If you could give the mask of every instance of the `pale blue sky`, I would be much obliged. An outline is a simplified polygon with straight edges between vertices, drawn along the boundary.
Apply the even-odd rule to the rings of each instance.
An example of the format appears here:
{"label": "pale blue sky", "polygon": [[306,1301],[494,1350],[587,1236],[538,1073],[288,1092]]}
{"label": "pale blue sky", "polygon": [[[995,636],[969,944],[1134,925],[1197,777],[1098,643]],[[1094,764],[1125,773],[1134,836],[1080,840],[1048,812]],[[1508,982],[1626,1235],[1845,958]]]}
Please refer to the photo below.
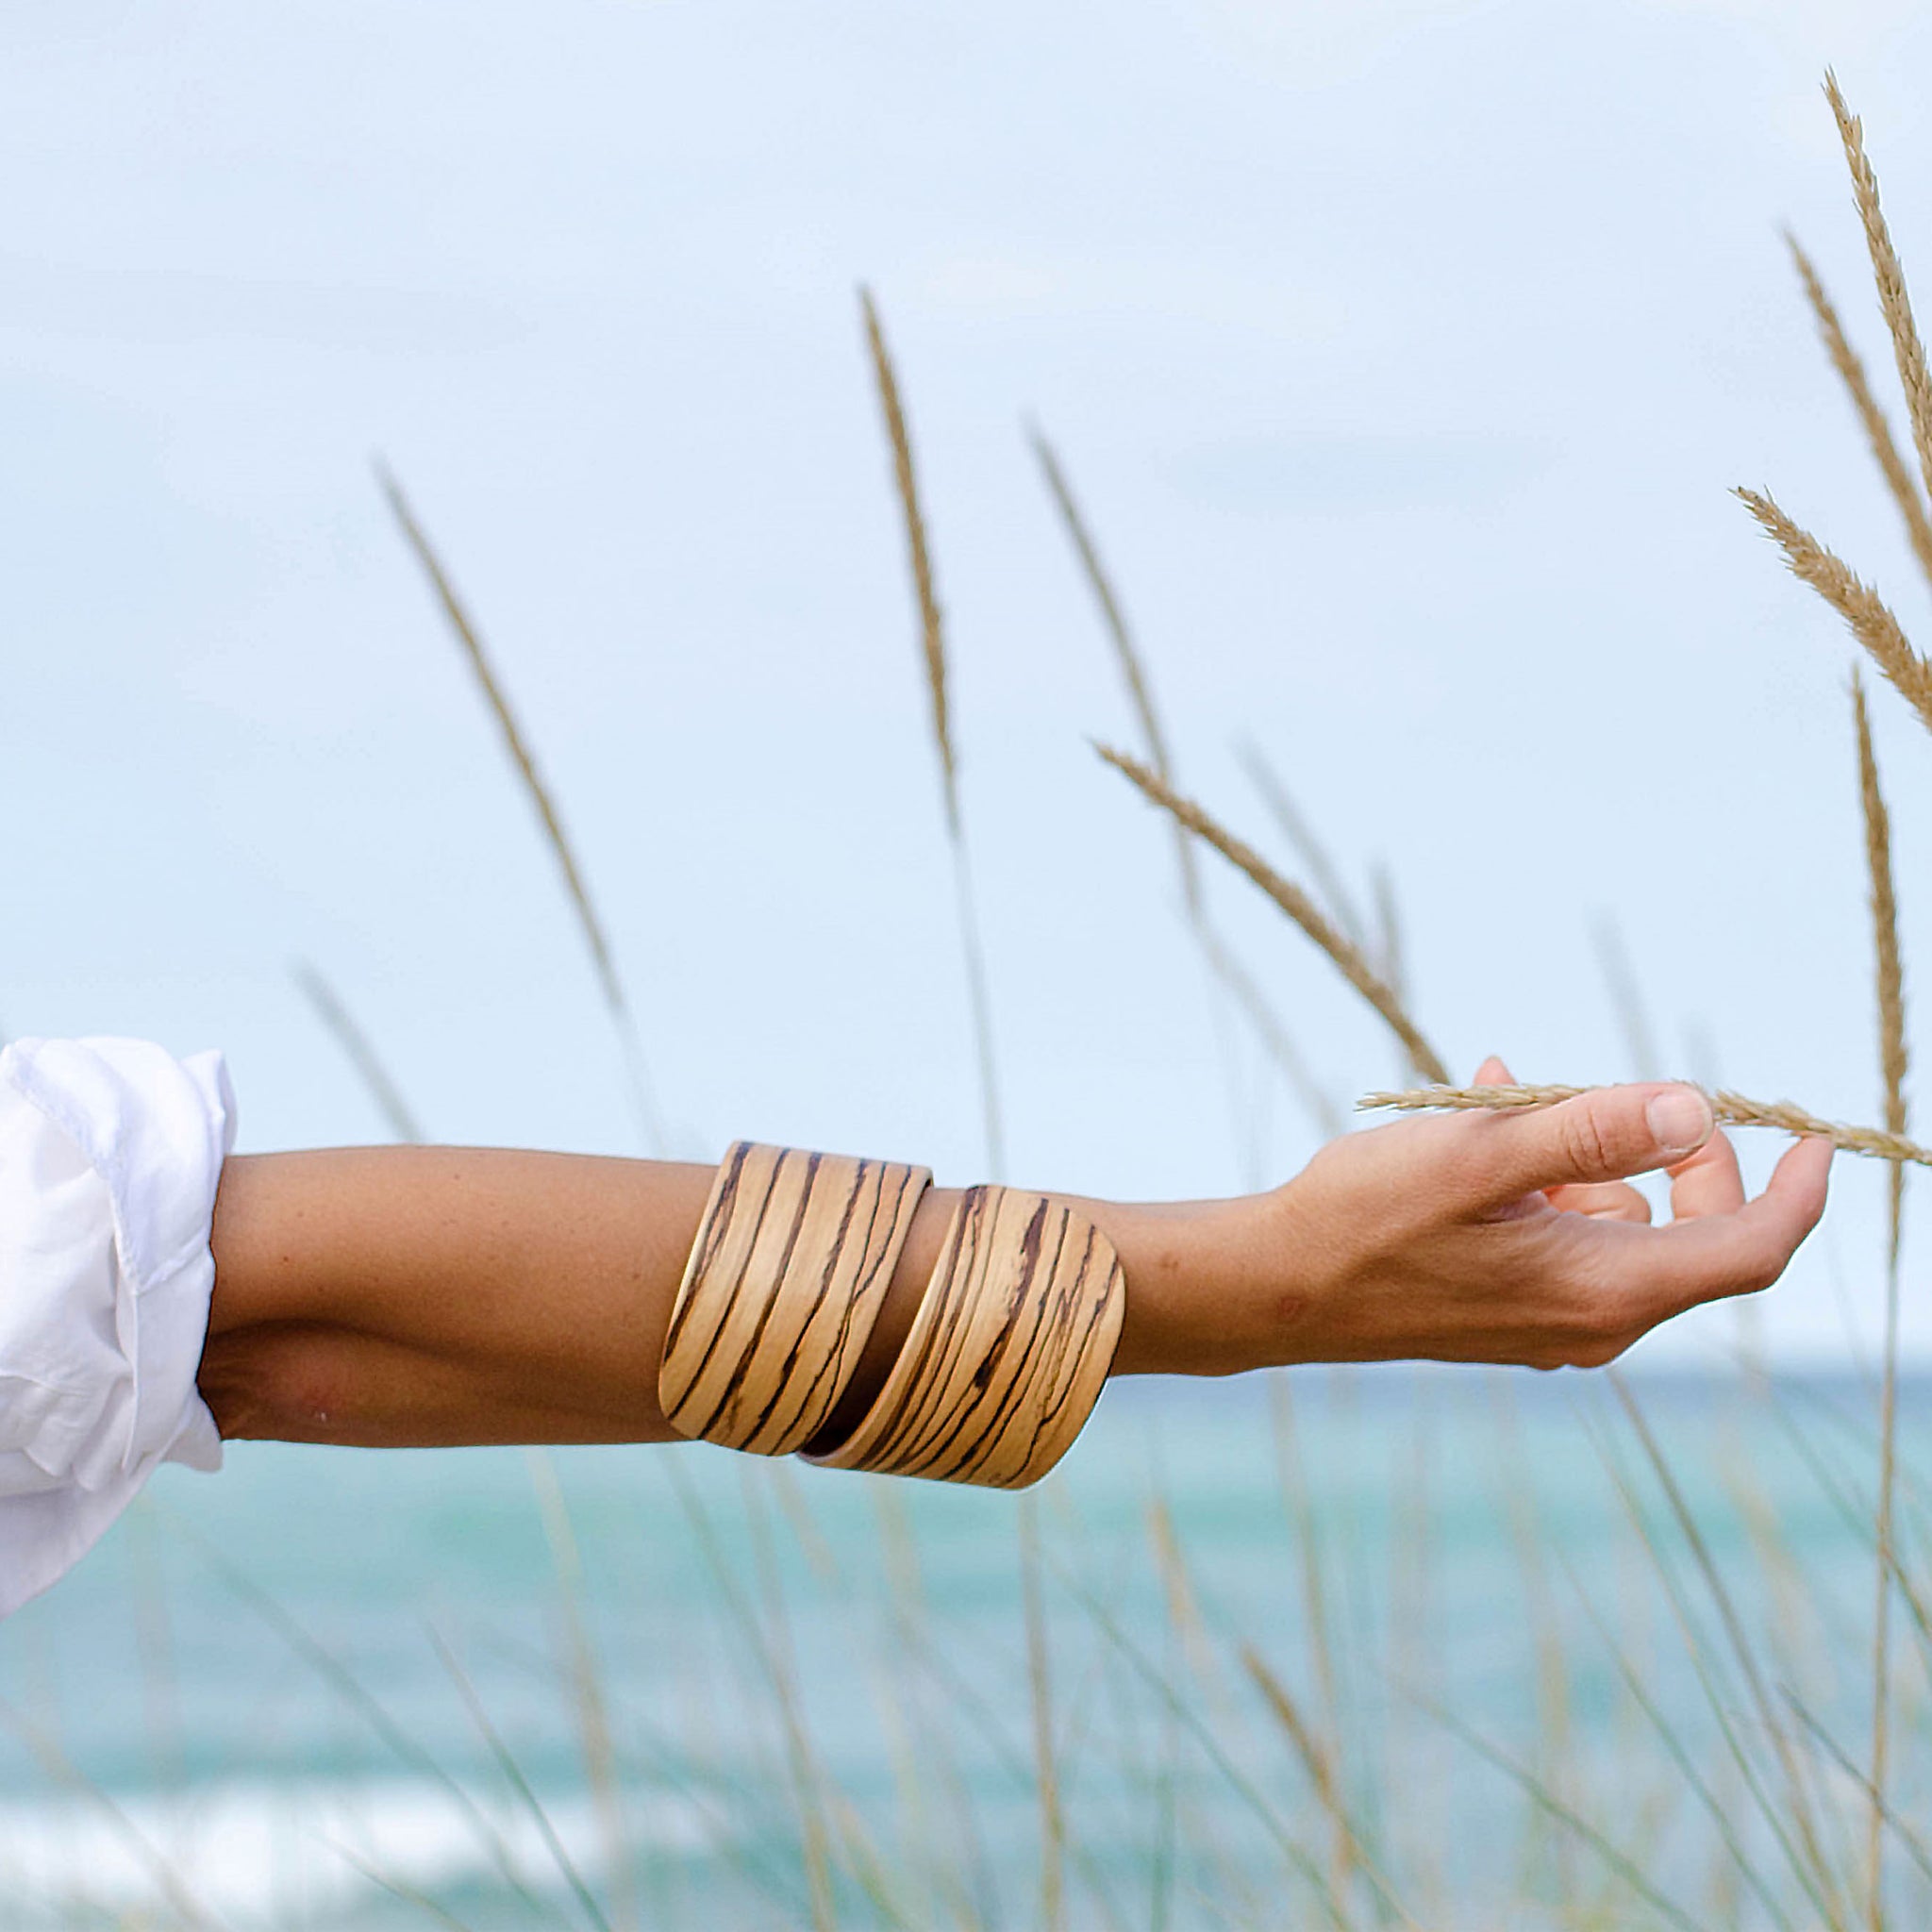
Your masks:
{"label": "pale blue sky", "polygon": [[[1084,742],[1131,730],[1102,640],[1022,441],[1029,412],[1059,441],[1143,638],[1185,783],[1247,832],[1268,833],[1234,746],[1260,741],[1357,879],[1379,857],[1400,887],[1422,1018],[1463,1071],[1496,1046],[1528,1077],[1605,1078],[1628,1070],[1590,935],[1614,908],[1672,1065],[1861,1119],[1877,1109],[1843,641],[1748,526],[1726,486],[1767,482],[1924,623],[1925,601],[1813,338],[1776,232],[1791,220],[1882,359],[1819,75],[1831,59],[1867,119],[1907,265],[1932,260],[1932,33],[1903,5],[175,5],[37,0],[0,9],[0,551],[8,616],[0,1022],[10,1031],[127,1030],[231,1052],[249,1147],[373,1138],[380,1124],[288,977],[296,956],[330,974],[440,1137],[628,1148],[621,1073],[554,874],[460,665],[379,505],[369,458],[394,464],[477,612],[583,851],[641,1015],[660,1089],[695,1151],[740,1133],[924,1157],[956,1179],[983,1170],[944,845],[896,520],[857,325],[855,285],[875,288],[901,361],[932,512],[1016,1175],[1096,1191],[1195,1193],[1292,1169],[1311,1132],[1243,1042],[1234,1099],[1202,973],[1179,922],[1162,829]],[[1340,1096],[1389,1081],[1391,1055],[1335,976],[1238,881],[1209,873],[1227,926]],[[1876,1315],[1878,1176],[1841,1170],[1840,1212],[1767,1314],[1782,1347],[1828,1349]],[[1932,749],[1888,692],[1877,705],[1910,958],[1931,958]]]}

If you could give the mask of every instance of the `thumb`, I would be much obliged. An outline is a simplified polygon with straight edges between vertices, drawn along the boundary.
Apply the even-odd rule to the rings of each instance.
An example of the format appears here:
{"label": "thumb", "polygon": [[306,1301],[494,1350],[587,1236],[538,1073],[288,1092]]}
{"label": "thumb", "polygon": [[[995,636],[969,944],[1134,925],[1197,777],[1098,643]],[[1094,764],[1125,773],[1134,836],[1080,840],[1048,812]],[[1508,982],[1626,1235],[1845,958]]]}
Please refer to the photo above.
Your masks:
{"label": "thumb", "polygon": [[1681,1162],[1705,1143],[1715,1128],[1709,1099],[1697,1088],[1680,1083],[1644,1083],[1595,1089],[1554,1106],[1504,1116],[1498,1121],[1496,1194],[1500,1200],[1567,1183],[1595,1183],[1619,1179]]}

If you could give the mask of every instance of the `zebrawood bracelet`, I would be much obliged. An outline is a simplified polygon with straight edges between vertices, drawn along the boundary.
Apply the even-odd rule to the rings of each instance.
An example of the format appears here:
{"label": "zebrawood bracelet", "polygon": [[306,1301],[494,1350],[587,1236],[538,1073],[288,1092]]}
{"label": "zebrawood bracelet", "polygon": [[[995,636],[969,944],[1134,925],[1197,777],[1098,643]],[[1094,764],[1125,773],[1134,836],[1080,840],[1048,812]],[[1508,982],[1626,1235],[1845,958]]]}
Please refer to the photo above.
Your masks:
{"label": "zebrawood bracelet", "polygon": [[872,1407],[846,1442],[807,1459],[828,1466],[1010,1489],[1025,1488],[1046,1474],[1072,1445],[1099,1397],[1119,1339],[1125,1300],[1123,1274],[1113,1246],[1087,1218],[1050,1197],[991,1185],[968,1189],[955,1215],[903,1352]]}
{"label": "zebrawood bracelet", "polygon": [[673,1310],[658,1380],[664,1417],[683,1435],[774,1457],[800,1449],[821,1430],[849,1385],[886,1294],[930,1171],[904,1164],[824,1155],[740,1141],[720,1165]]}

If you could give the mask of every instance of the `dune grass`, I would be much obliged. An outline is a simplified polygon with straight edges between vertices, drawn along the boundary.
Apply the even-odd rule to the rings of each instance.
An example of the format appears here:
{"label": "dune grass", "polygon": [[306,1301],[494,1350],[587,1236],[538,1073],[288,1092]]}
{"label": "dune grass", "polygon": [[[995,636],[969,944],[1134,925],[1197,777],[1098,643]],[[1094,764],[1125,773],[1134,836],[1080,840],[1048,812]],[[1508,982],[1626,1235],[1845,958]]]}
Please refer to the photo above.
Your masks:
{"label": "dune grass", "polygon": [[[368,1734],[370,1758],[441,1794],[476,1841],[476,1871],[458,1882],[409,1877],[345,1846],[371,1887],[365,1924],[630,1932],[661,1925],[958,1928],[1907,1928],[1932,1922],[1932,1859],[1923,1821],[1932,1790],[1932,1478],[1902,1424],[1897,1339],[1907,1167],[1932,1161],[1909,1138],[1907,1015],[1897,904],[1902,831],[1888,812],[1863,684],[1854,681],[1851,720],[1871,920],[1878,1128],[1832,1123],[1792,1104],[1712,1093],[1721,1121],[1812,1134],[1890,1164],[1885,1341],[1870,1394],[1837,1403],[1775,1381],[1740,1381],[1714,1413],[1674,1408],[1619,1379],[1559,1424],[1508,1382],[1420,1380],[1398,1410],[1347,1371],[1273,1377],[1240,1459],[1172,1476],[1128,1425],[1102,1415],[1089,1455],[1149,1452],[1147,1491],[1124,1524],[1079,1457],[1037,1497],[973,1503],[999,1565],[962,1578],[949,1500],[866,1479],[660,1457],[648,1560],[690,1593],[689,1651],[627,1659],[624,1609],[547,1455],[526,1467],[554,1575],[555,1645],[545,1654],[503,1639],[500,1657],[537,1684],[591,1802],[580,1832],[479,1668],[487,1653],[441,1628],[429,1647],[475,1747],[460,1770],[425,1743],[357,1666],[210,1548],[196,1558]],[[1061,461],[1037,430],[1032,446],[1112,648],[1142,751],[1101,753],[1172,825],[1180,906],[1228,1003],[1291,1088],[1309,1075],[1218,934],[1216,858],[1265,895],[1388,1026],[1423,1084],[1364,1106],[1547,1106],[1577,1087],[1456,1088],[1413,1013],[1386,874],[1365,908],[1260,751],[1243,760],[1305,885],[1182,792],[1150,669]],[[949,655],[900,380],[869,294],[861,310],[905,538],[962,939],[990,1162],[1003,1151],[989,987],[966,850]],[[1915,477],[1814,266],[1792,242],[1806,300],[1931,582],[1932,386],[1861,128],[1828,82],[1906,406]],[[562,876],[607,1008],[634,1049],[642,1123],[660,1133],[635,1024],[579,864],[498,674],[407,502],[386,478],[391,507],[465,653]],[[1740,494],[1921,721],[1932,728],[1932,672],[1878,593],[1759,492]],[[54,1728],[6,1702],[0,1711],[49,1772],[112,1818],[154,1879],[152,1903],[120,1924],[212,1925],[192,1881],[66,1754]],[[309,974],[303,989],[401,1139],[418,1119],[333,989]],[[33,1927],[116,1924],[75,1873],[71,1900],[8,1894]],[[1818,1523],[1802,1547],[1752,1463],[1777,1444]],[[639,1828],[647,1802],[672,1793],[701,1846],[675,1854]],[[1626,961],[1606,963],[1637,1058],[1649,1036]],[[1473,1610],[1459,1558],[1481,1541],[1501,1587]],[[1858,1558],[1858,1589],[1805,1555],[1825,1534]],[[1591,1479],[1538,1464],[1558,1442],[1587,1443]],[[1562,1527],[1583,1488],[1596,1526],[1582,1547]],[[1453,1462],[1486,1442],[1498,1474],[1485,1484]]]}

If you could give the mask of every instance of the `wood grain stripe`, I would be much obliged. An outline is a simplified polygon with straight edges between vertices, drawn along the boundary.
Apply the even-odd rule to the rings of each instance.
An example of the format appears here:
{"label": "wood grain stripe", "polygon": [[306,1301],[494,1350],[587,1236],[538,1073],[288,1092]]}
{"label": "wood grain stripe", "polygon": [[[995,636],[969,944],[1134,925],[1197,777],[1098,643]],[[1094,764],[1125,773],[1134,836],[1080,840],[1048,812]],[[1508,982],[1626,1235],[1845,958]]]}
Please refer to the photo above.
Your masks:
{"label": "wood grain stripe", "polygon": [[658,1380],[665,1418],[682,1434],[762,1455],[791,1454],[817,1433],[848,1386],[883,1300],[930,1171],[908,1165],[738,1142],[721,1162],[674,1307]]}
{"label": "wood grain stripe", "polygon": [[1092,1223],[1053,1198],[997,1187],[969,1189],[951,1224],[906,1346],[872,1409],[844,1444],[812,1459],[832,1466],[1017,1490],[1040,1480],[1071,1446],[1097,1400],[1116,1347],[1124,1308],[1124,1284],[1116,1254]]}

